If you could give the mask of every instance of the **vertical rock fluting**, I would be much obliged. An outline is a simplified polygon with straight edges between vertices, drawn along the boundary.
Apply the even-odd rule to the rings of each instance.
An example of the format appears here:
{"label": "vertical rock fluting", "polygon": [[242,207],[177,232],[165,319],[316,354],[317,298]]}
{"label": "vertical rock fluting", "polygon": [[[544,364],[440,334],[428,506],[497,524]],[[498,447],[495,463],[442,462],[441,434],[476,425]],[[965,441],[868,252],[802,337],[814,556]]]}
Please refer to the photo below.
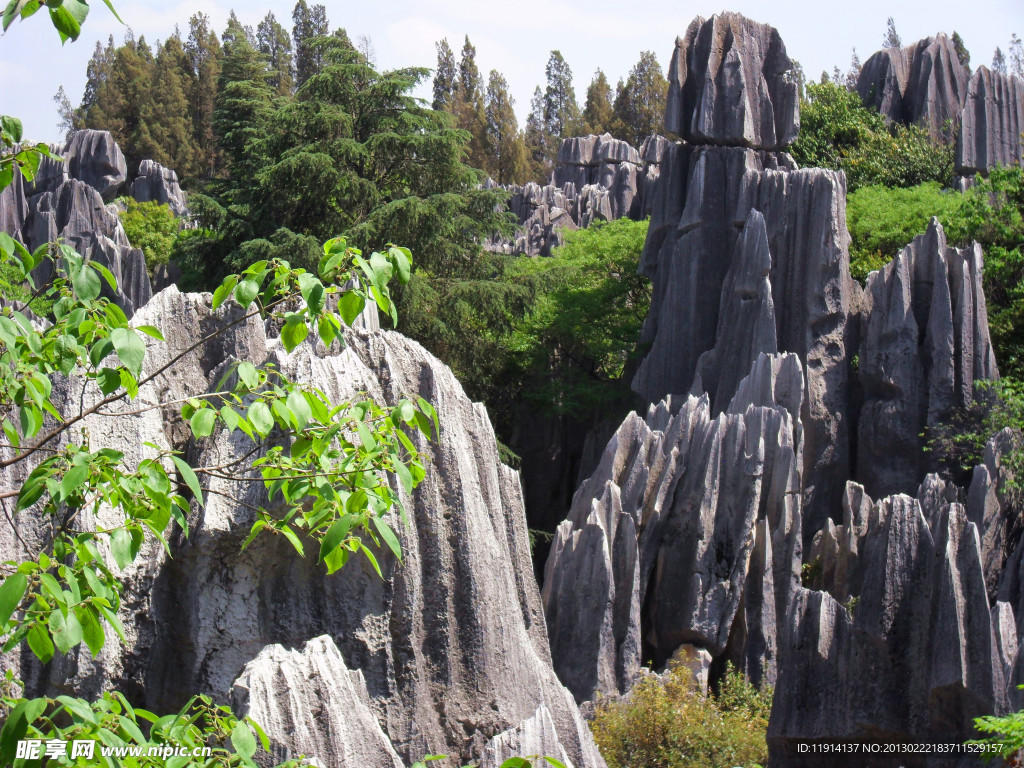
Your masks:
{"label": "vertical rock fluting", "polygon": [[[470,403],[451,371],[413,342],[391,332],[346,332],[347,348],[327,350],[307,342],[288,355],[271,331],[253,318],[234,327],[226,338],[207,342],[147,386],[143,396],[153,402],[176,400],[203,382],[212,387],[233,357],[274,364],[291,376],[323,389],[334,402],[360,395],[391,403],[402,395],[421,395],[434,403],[442,425],[438,441],[418,444],[427,455],[427,476],[411,497],[398,488],[411,523],[392,520],[405,556],[400,565],[389,552],[377,552],[384,579],[358,557],[332,577],[277,536],[260,537],[243,553],[240,547],[254,519],[250,504],[266,504],[262,483],[213,479],[204,509],[193,509],[191,537],[172,541],[172,559],[157,545],[125,576],[127,648],[112,640],[96,662],[83,651],[28,677],[37,690],[66,688],[89,693],[117,685],[148,709],[174,710],[198,690],[224,701],[234,688],[235,704],[263,718],[278,754],[315,754],[327,765],[350,765],[354,755],[374,754],[382,760],[359,764],[390,765],[397,755],[407,764],[429,753],[488,761],[514,749],[565,757],[575,768],[604,768],[570,693],[559,682],[553,670],[538,589],[533,580],[519,475],[500,462],[492,428],[482,405]],[[220,433],[195,443],[172,408],[131,418],[90,421],[91,438],[106,445],[107,437],[140,448],[145,440],[184,449],[189,462],[218,464],[251,450],[245,436]],[[154,367],[190,346],[217,324],[237,318],[230,307],[211,313],[208,295],[181,294],[170,286],[139,311],[135,322],[161,324],[168,343],[149,342]],[[0,552],[17,548],[10,533],[0,535]],[[18,517],[30,526],[32,515]]]}
{"label": "vertical rock fluting", "polygon": [[857,91],[865,105],[875,108],[889,121],[911,125],[916,124],[923,125],[934,138],[951,139],[956,133],[967,92],[970,73],[960,62],[951,39],[944,32],[902,48],[889,48],[876,52],[864,63],[857,81]]}
{"label": "vertical rock fluting", "polygon": [[1024,139],[1020,136],[1024,130],[1024,79],[1014,75],[995,72],[982,65],[971,76],[960,118],[961,129],[957,143],[955,163],[957,174],[972,176],[977,173],[986,174],[991,167],[1021,165],[1024,161]]}
{"label": "vertical rock fluting", "polygon": [[[130,316],[150,299],[153,293],[142,249],[133,248],[120,222],[117,206],[110,201],[127,189],[127,168],[123,154],[109,132],[92,130],[76,131],[64,147],[50,146],[59,160],[44,158],[33,181],[26,184],[20,174],[16,174],[12,184],[0,192],[0,230],[22,241],[31,249],[61,239],[89,260],[94,259],[108,268],[117,280],[119,288],[115,294],[104,284],[105,295],[113,300]],[[140,177],[132,184],[132,193],[139,201],[152,200],[169,204],[177,215],[185,215],[184,197],[174,173],[151,161],[141,163]],[[38,283],[51,277],[47,262],[33,275]]]}
{"label": "vertical rock fluting", "polygon": [[926,470],[926,455],[921,449],[921,433],[972,402],[974,381],[999,378],[990,339],[982,281],[983,257],[979,246],[961,249],[948,246],[941,225],[933,217],[926,233],[917,237],[886,267],[869,275],[865,291],[866,307],[859,363],[859,375],[864,397],[859,420],[858,474],[870,495],[878,497],[894,493],[913,493]]}

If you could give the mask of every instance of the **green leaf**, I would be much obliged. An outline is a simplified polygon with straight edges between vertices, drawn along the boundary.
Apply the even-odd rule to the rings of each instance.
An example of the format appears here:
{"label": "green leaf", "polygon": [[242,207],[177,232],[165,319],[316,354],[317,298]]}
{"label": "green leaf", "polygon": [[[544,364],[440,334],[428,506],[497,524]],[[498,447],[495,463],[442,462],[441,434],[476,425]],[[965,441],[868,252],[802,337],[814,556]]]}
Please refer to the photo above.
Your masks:
{"label": "green leaf", "polygon": [[269,408],[261,399],[253,403],[248,410],[247,417],[252,426],[262,437],[266,437],[274,427],[274,421]]}
{"label": "green leaf", "polygon": [[287,397],[286,402],[287,406],[293,417],[293,423],[297,431],[300,431],[308,425],[312,418],[312,411],[306,399],[300,391],[291,391]]}
{"label": "green leaf", "polygon": [[545,756],[542,758],[551,765],[557,768],[566,768],[565,764],[556,758]]}
{"label": "green leaf", "polygon": [[400,563],[402,559],[401,551],[401,547],[397,537],[387,522],[377,515],[370,518],[375,528]]}
{"label": "green leaf", "polygon": [[364,297],[355,292],[350,290],[344,294],[339,301],[339,308],[342,318],[346,325],[352,326],[353,324],[365,308],[365,301]]}
{"label": "green leaf", "polygon": [[[116,279],[107,267],[94,260],[87,263],[88,265],[94,269],[104,278],[111,290],[116,292],[118,287]],[[115,307],[117,305],[109,305]]]}
{"label": "green leaf", "polygon": [[214,408],[203,408],[196,411],[190,419],[190,424],[193,434],[197,439],[207,437],[212,434],[216,422],[217,412]]}
{"label": "green leaf", "polygon": [[41,623],[37,623],[32,626],[27,635],[26,640],[31,650],[42,663],[47,663],[53,658],[54,652],[54,646],[46,629]]}
{"label": "green leaf", "polygon": [[100,278],[96,271],[90,268],[84,264],[71,273],[72,287],[77,298],[84,301],[93,301],[98,298],[101,292],[101,283]]}
{"label": "green leaf", "polygon": [[359,546],[360,549],[367,558],[378,575],[383,580],[383,576],[380,567],[372,552],[368,549],[360,541]]}
{"label": "green leaf", "polygon": [[234,292],[235,299],[243,308],[247,308],[253,301],[259,293],[259,285],[255,280],[247,279],[239,283]]}
{"label": "green leaf", "polygon": [[237,284],[238,280],[237,275],[231,275],[225,279],[223,283],[217,287],[213,294],[212,309],[217,310],[231,294]]}
{"label": "green leaf", "polygon": [[411,260],[407,249],[396,247],[390,247],[388,254],[389,258],[397,273],[398,279],[401,284],[407,284],[411,278]]}
{"label": "green leaf", "polygon": [[334,327],[328,318],[324,316],[319,316],[317,320],[318,333],[322,341],[326,347],[330,347],[337,335]]}
{"label": "green leaf", "polygon": [[72,468],[63,477],[60,484],[60,488],[62,496],[65,501],[77,491],[87,480],[91,469],[85,465],[81,465]]}
{"label": "green leaf", "polygon": [[141,325],[136,327],[136,330],[160,341],[165,341],[165,338],[159,329],[151,325]]}
{"label": "green leaf", "polygon": [[319,561],[322,562],[328,554],[334,551],[345,539],[353,524],[357,518],[353,515],[346,514],[333,524],[321,540],[319,556]]}
{"label": "green leaf", "polygon": [[309,330],[304,319],[301,315],[296,314],[289,317],[281,331],[281,339],[283,344],[289,353],[293,350],[308,336]]}
{"label": "green leaf", "polygon": [[394,463],[394,469],[402,485],[408,494],[412,494],[414,488],[414,484],[412,476],[408,468],[404,463],[396,459]]}
{"label": "green leaf", "polygon": [[6,625],[20,604],[27,590],[28,582],[26,575],[16,573],[6,578],[0,588],[0,628]]}
{"label": "green leaf", "polygon": [[73,648],[79,645],[83,639],[83,629],[74,612],[69,612],[65,617],[60,610],[54,610],[50,615],[49,624],[53,639],[58,649],[62,654],[66,654]]}
{"label": "green leaf", "polygon": [[101,626],[95,609],[91,605],[83,604],[75,607],[75,613],[82,628],[83,638],[94,658],[98,655],[105,643],[105,635]]}
{"label": "green leaf", "polygon": [[201,487],[197,477],[193,469],[184,460],[177,456],[172,456],[172,460],[177,468],[180,474],[198,502],[201,506],[205,505]]}
{"label": "green leaf", "polygon": [[114,328],[110,334],[110,339],[119,358],[126,368],[135,376],[139,376],[146,351],[145,344],[133,330],[126,328]]}
{"label": "green leaf", "polygon": [[231,741],[236,753],[247,760],[252,758],[256,751],[257,747],[257,743],[255,737],[247,724],[243,721],[238,721],[231,733]]}
{"label": "green leaf", "polygon": [[293,530],[286,525],[281,527],[281,532],[296,550],[301,557],[305,557],[304,550],[301,542]]}
{"label": "green leaf", "polygon": [[111,552],[119,568],[123,570],[135,559],[132,554],[133,546],[132,536],[126,528],[122,527],[115,530],[111,536],[110,542]]}
{"label": "green leaf", "polygon": [[242,361],[237,367],[237,374],[239,379],[248,389],[253,390],[259,385],[259,375],[257,370],[253,364],[247,361]]}

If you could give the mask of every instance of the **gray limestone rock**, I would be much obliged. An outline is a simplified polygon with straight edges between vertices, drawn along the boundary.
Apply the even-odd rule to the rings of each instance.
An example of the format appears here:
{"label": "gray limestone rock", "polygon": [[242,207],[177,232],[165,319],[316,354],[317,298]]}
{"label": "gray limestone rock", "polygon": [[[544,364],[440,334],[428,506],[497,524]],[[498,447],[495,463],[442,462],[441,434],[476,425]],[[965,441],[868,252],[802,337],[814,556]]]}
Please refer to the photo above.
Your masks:
{"label": "gray limestone rock", "polygon": [[784,148],[795,140],[799,131],[798,87],[793,70],[794,66],[776,29],[733,13],[722,13],[705,20],[699,17],[692,22],[685,35],[677,40],[670,66],[665,129],[689,142],[721,144],[775,150]]}
{"label": "gray limestone rock", "polygon": [[857,91],[865,105],[874,107],[890,121],[909,125],[922,124],[933,137],[951,139],[955,135],[968,88],[969,72],[960,62],[951,39],[942,32],[933,37],[926,38],[904,48],[891,48],[878,51],[865,62],[857,82]]}
{"label": "gray limestone rock", "polygon": [[108,202],[118,194],[127,180],[127,168],[124,156],[109,132],[85,129],[75,132],[64,151],[70,177],[83,182],[94,189]]}
{"label": "gray limestone rock", "polygon": [[185,198],[178,181],[177,174],[152,160],[143,160],[140,165],[138,175],[132,183],[130,193],[137,202],[147,202],[151,201],[168,205],[176,216],[182,217],[187,214]]}
{"label": "gray limestone rock", "polygon": [[321,766],[371,766],[383,768],[404,768],[404,764],[392,747],[371,707],[371,702],[362,674],[357,670],[350,672],[332,639],[328,635],[308,640],[299,651],[275,644],[265,648],[245,666],[232,688],[232,707],[239,716],[248,715],[261,725],[271,741],[272,765],[302,756]]}
{"label": "gray limestone rock", "polygon": [[960,119],[961,127],[956,149],[955,165],[958,175],[971,176],[977,173],[987,174],[988,169],[998,165],[1005,166],[1021,165],[1024,160],[1024,140],[1020,137],[1024,127],[1024,81],[1018,76],[994,72],[981,65],[971,76]]}
{"label": "gray limestone rock", "polygon": [[869,275],[865,293],[867,308],[863,326],[859,371],[864,400],[860,413],[858,476],[872,496],[914,491],[924,477],[926,466],[919,436],[926,427],[938,423],[956,408],[966,406],[973,400],[973,381],[999,378],[988,330],[987,314],[981,279],[983,262],[980,246],[959,249],[947,246],[942,226],[933,218],[926,233],[917,237],[884,269]]}
{"label": "gray limestone rock", "polygon": [[803,389],[802,372],[796,355],[760,356],[727,413],[714,417],[708,395],[671,398],[649,408],[645,420],[631,413],[609,443],[596,471],[577,491],[568,519],[559,526],[546,566],[543,596],[555,670],[579,701],[627,692],[640,667],[641,637],[646,654],[662,665],[683,645],[704,649],[714,657],[728,656],[757,680],[774,680],[776,643],[787,598],[795,587],[800,557],[800,512],[798,471],[802,433],[799,421]]}
{"label": "gray limestone rock", "polygon": [[648,402],[656,402],[667,394],[690,391],[700,356],[714,346],[720,320],[721,295],[743,225],[753,208],[763,214],[771,263],[770,278],[775,315],[777,349],[799,354],[804,361],[807,392],[802,419],[806,431],[805,514],[810,536],[837,505],[849,466],[849,320],[855,291],[849,275],[848,236],[845,224],[845,179],[841,173],[818,169],[794,170],[789,156],[740,148],[669,145],[662,162],[651,221],[640,267],[653,281],[653,298],[641,339],[651,346],[633,379],[632,388]]}

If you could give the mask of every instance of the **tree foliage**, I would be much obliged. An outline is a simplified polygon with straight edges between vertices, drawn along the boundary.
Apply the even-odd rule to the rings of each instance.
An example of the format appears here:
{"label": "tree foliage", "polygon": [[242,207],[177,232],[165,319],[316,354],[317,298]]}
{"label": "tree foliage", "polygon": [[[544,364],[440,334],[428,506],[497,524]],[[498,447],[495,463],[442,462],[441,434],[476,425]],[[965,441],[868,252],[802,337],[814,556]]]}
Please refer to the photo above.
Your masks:
{"label": "tree foliage", "polygon": [[617,119],[616,136],[638,147],[646,137],[661,131],[664,122],[665,106],[667,95],[668,83],[654,53],[650,51],[643,51],[638,62],[633,67],[624,83],[620,83],[613,110]]}
{"label": "tree foliage", "polygon": [[582,117],[584,131],[589,134],[601,134],[612,131],[615,127],[615,117],[613,105],[614,94],[604,72],[599,68],[595,72],[592,80],[587,89],[585,105]]}

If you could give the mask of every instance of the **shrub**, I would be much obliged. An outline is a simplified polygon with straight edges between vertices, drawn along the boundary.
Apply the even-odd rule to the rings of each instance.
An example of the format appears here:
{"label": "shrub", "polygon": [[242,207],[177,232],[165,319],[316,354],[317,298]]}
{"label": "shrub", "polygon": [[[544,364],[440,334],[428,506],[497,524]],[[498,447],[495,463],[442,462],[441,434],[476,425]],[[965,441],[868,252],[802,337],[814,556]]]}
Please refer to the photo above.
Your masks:
{"label": "shrub", "polygon": [[600,750],[610,768],[731,768],[735,766],[760,766],[767,762],[766,733],[772,694],[770,689],[758,690],[741,674],[730,666],[716,693],[704,697],[694,690],[691,672],[681,667],[660,678],[652,675],[642,677],[626,700],[600,704],[591,727]]}
{"label": "shrub", "polygon": [[167,205],[154,202],[138,202],[128,196],[120,200],[127,209],[120,213],[122,223],[129,240],[134,247],[142,249],[145,255],[147,269],[151,276],[156,266],[167,262],[170,256],[180,229],[180,222]]}

